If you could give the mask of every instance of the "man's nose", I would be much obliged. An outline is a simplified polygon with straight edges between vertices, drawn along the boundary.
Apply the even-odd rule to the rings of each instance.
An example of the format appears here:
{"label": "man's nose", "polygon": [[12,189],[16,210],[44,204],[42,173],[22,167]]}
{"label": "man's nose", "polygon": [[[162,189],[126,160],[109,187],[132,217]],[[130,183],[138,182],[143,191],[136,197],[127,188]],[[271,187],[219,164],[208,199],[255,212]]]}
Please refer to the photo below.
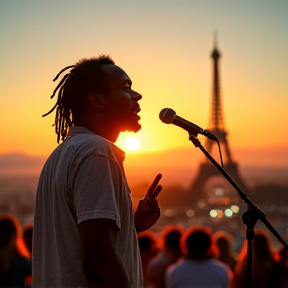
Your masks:
{"label": "man's nose", "polygon": [[143,96],[139,93],[133,90],[131,90],[131,96],[132,100],[139,101],[142,97]]}

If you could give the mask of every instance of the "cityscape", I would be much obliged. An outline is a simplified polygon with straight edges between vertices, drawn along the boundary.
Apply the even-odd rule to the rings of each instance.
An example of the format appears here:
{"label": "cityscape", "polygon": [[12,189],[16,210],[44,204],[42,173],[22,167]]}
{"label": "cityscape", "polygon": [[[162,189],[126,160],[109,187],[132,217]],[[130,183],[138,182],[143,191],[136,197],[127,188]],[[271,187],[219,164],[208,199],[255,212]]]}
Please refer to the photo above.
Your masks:
{"label": "cityscape", "polygon": [[[199,166],[189,187],[184,188],[177,184],[166,187],[164,192],[158,197],[162,211],[160,219],[152,229],[158,234],[166,225],[179,225],[186,229],[192,226],[199,225],[209,226],[214,231],[223,230],[233,234],[235,241],[235,250],[239,252],[245,236],[245,226],[242,220],[242,214],[249,209],[238,193],[210,161],[206,158]],[[219,67],[220,54],[215,42],[211,55],[213,68],[213,80],[212,107],[209,131],[218,138],[222,154],[225,170],[243,193],[247,193],[248,198],[264,212],[270,222],[283,238],[287,238],[288,229],[286,221],[288,214],[288,192],[287,168],[278,169],[281,173],[271,181],[267,183],[249,181],[249,175],[253,174],[251,170],[241,175],[241,163],[234,162],[232,153],[230,149],[223,119],[221,101]],[[29,171],[21,175],[16,173],[2,175],[0,182],[0,213],[13,213],[20,219],[23,224],[33,223],[33,215],[38,177],[40,172],[40,166],[45,159],[31,159],[38,169]],[[134,207],[145,193],[146,186],[141,184],[132,186]],[[205,146],[209,154],[217,158],[218,150],[217,143],[207,138]],[[255,227],[267,229],[259,220]],[[280,245],[272,235],[274,246]],[[260,179],[266,177],[259,172]],[[21,162],[25,165],[25,156]],[[6,163],[12,163],[6,159]],[[19,158],[24,157],[19,154]]]}

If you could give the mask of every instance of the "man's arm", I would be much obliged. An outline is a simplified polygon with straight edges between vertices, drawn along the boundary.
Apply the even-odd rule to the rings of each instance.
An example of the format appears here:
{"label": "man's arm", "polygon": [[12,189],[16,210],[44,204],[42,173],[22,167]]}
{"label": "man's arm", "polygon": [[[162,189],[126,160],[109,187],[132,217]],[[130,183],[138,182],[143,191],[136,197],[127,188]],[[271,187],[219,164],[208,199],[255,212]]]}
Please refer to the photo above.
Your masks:
{"label": "man's arm", "polygon": [[83,264],[83,269],[87,279],[89,287],[101,288],[102,287],[109,288],[107,287],[120,288],[128,288],[129,284],[128,277],[122,262],[119,257],[115,248],[116,239],[119,228],[113,220],[107,219],[94,219],[81,222],[78,226],[84,255]]}

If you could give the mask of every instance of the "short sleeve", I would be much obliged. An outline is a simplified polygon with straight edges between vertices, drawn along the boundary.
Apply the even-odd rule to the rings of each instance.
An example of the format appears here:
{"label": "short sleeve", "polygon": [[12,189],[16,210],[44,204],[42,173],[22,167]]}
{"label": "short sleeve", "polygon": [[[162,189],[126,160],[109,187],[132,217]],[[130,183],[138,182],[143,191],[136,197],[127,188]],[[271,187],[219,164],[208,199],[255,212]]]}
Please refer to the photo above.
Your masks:
{"label": "short sleeve", "polygon": [[115,159],[100,155],[88,155],[82,162],[75,175],[73,194],[77,218],[77,224],[80,224],[81,222],[86,220],[102,218],[115,220],[119,228],[121,228],[121,222],[118,205],[117,197],[119,197],[121,182],[121,174],[119,166]]}

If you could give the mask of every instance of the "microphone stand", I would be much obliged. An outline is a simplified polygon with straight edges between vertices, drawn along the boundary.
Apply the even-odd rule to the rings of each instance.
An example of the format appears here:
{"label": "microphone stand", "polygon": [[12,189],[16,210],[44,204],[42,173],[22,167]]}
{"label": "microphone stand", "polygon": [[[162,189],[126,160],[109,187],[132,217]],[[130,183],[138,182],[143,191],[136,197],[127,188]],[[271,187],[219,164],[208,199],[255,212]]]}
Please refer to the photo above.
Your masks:
{"label": "microphone stand", "polygon": [[288,249],[288,244],[279,234],[271,224],[270,224],[265,215],[247,196],[231,178],[227,173],[209,153],[205,149],[200,142],[197,137],[198,133],[192,132],[194,133],[189,133],[189,140],[193,143],[195,147],[200,149],[212,163],[222,174],[236,190],[242,199],[247,205],[247,211],[242,215],[242,219],[243,223],[247,226],[246,234],[246,238],[248,242],[247,249],[247,288],[252,288],[252,253],[254,234],[254,227],[259,219],[279,241],[281,243]]}

